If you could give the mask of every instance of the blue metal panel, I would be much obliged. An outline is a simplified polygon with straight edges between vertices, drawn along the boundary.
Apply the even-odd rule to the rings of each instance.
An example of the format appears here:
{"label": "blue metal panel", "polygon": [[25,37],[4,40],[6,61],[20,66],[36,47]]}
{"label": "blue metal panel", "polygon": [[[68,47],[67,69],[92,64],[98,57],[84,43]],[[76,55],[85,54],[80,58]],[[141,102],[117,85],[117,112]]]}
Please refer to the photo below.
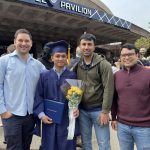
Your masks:
{"label": "blue metal panel", "polygon": [[118,26],[122,28],[129,29],[131,28],[131,23],[127,21],[112,15],[110,15],[102,11],[97,10],[86,6],[75,3],[65,0],[19,0],[20,2],[24,2],[29,4],[33,4],[46,7],[50,9],[53,9],[57,11],[61,11],[66,12],[71,14],[75,14],[81,16],[88,17],[86,18],[97,20],[101,22],[103,22],[114,25],[114,26]]}

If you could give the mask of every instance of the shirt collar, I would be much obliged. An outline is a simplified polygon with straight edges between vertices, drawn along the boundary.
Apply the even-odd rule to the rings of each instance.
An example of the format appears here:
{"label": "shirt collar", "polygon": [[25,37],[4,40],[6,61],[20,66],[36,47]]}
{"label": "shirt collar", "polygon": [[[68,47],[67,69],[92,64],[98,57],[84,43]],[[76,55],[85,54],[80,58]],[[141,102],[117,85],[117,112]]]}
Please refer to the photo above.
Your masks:
{"label": "shirt collar", "polygon": [[53,70],[57,73],[62,74],[66,69],[66,67],[65,67],[60,71],[57,70],[55,66],[54,65]]}
{"label": "shirt collar", "polygon": [[[17,51],[15,50],[14,52],[10,53],[10,56],[16,56],[20,57]],[[34,59],[31,55],[30,53],[28,59],[29,60],[33,60]]]}
{"label": "shirt collar", "polygon": [[10,56],[18,56],[18,54],[16,50],[14,52],[10,53]]}
{"label": "shirt collar", "polygon": [[[141,68],[144,67],[138,64],[134,64],[130,69],[129,72],[133,72],[137,71]],[[128,71],[124,66],[123,65],[123,70],[126,71]]]}

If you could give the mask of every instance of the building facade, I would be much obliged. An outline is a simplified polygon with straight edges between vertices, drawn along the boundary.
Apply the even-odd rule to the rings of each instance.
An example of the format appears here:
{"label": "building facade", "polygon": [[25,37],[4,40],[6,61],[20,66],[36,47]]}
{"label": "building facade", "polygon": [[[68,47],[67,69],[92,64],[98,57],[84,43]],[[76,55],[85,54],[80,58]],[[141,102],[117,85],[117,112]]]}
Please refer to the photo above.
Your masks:
{"label": "building facade", "polygon": [[34,45],[31,51],[34,55],[34,57],[38,57],[42,50],[43,45],[47,42],[52,41],[63,39],[69,42],[72,46],[71,52],[73,51],[77,45],[78,38],[85,32],[89,32],[95,34],[97,38],[97,44],[103,44],[113,42],[133,42],[137,39],[142,36],[146,37],[150,37],[150,33],[147,31],[127,21],[117,17],[113,15],[110,9],[106,6],[99,0],[12,0],[1,0],[0,3],[0,45],[5,46],[10,45],[13,41],[13,36],[16,30],[20,28],[26,28],[32,33],[33,37],[33,41]]}

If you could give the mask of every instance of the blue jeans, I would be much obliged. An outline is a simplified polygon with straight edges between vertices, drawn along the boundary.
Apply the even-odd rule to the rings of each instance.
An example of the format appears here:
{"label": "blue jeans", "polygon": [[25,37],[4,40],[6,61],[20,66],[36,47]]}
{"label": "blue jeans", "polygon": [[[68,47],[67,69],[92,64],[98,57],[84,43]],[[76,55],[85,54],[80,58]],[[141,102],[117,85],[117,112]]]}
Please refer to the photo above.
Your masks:
{"label": "blue jeans", "polygon": [[150,150],[150,128],[140,127],[131,126],[120,123],[118,123],[117,135],[118,137],[120,148],[120,150],[134,150],[134,143],[136,144],[137,150]]}
{"label": "blue jeans", "polygon": [[109,124],[102,126],[99,124],[98,119],[101,111],[86,111],[81,109],[80,112],[79,121],[81,130],[81,134],[83,145],[83,150],[92,150],[92,142],[91,144],[92,136],[92,127],[94,124],[94,127],[98,144],[99,148],[99,150],[110,150],[110,137]]}

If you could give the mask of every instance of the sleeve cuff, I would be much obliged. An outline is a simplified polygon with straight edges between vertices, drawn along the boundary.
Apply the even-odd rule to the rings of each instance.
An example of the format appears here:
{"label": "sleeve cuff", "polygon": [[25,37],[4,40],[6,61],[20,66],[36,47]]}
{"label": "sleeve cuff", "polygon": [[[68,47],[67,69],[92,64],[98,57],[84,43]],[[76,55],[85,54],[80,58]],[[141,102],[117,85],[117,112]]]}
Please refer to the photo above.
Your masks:
{"label": "sleeve cuff", "polygon": [[44,115],[45,117],[45,113],[44,112],[40,112],[42,113],[39,113],[38,117],[39,117],[40,120]]}
{"label": "sleeve cuff", "polygon": [[105,113],[109,113],[110,111],[111,110],[105,109],[102,108],[102,112]]}
{"label": "sleeve cuff", "polygon": [[117,119],[116,120],[116,115],[111,115],[112,119],[112,121],[116,121]]}

